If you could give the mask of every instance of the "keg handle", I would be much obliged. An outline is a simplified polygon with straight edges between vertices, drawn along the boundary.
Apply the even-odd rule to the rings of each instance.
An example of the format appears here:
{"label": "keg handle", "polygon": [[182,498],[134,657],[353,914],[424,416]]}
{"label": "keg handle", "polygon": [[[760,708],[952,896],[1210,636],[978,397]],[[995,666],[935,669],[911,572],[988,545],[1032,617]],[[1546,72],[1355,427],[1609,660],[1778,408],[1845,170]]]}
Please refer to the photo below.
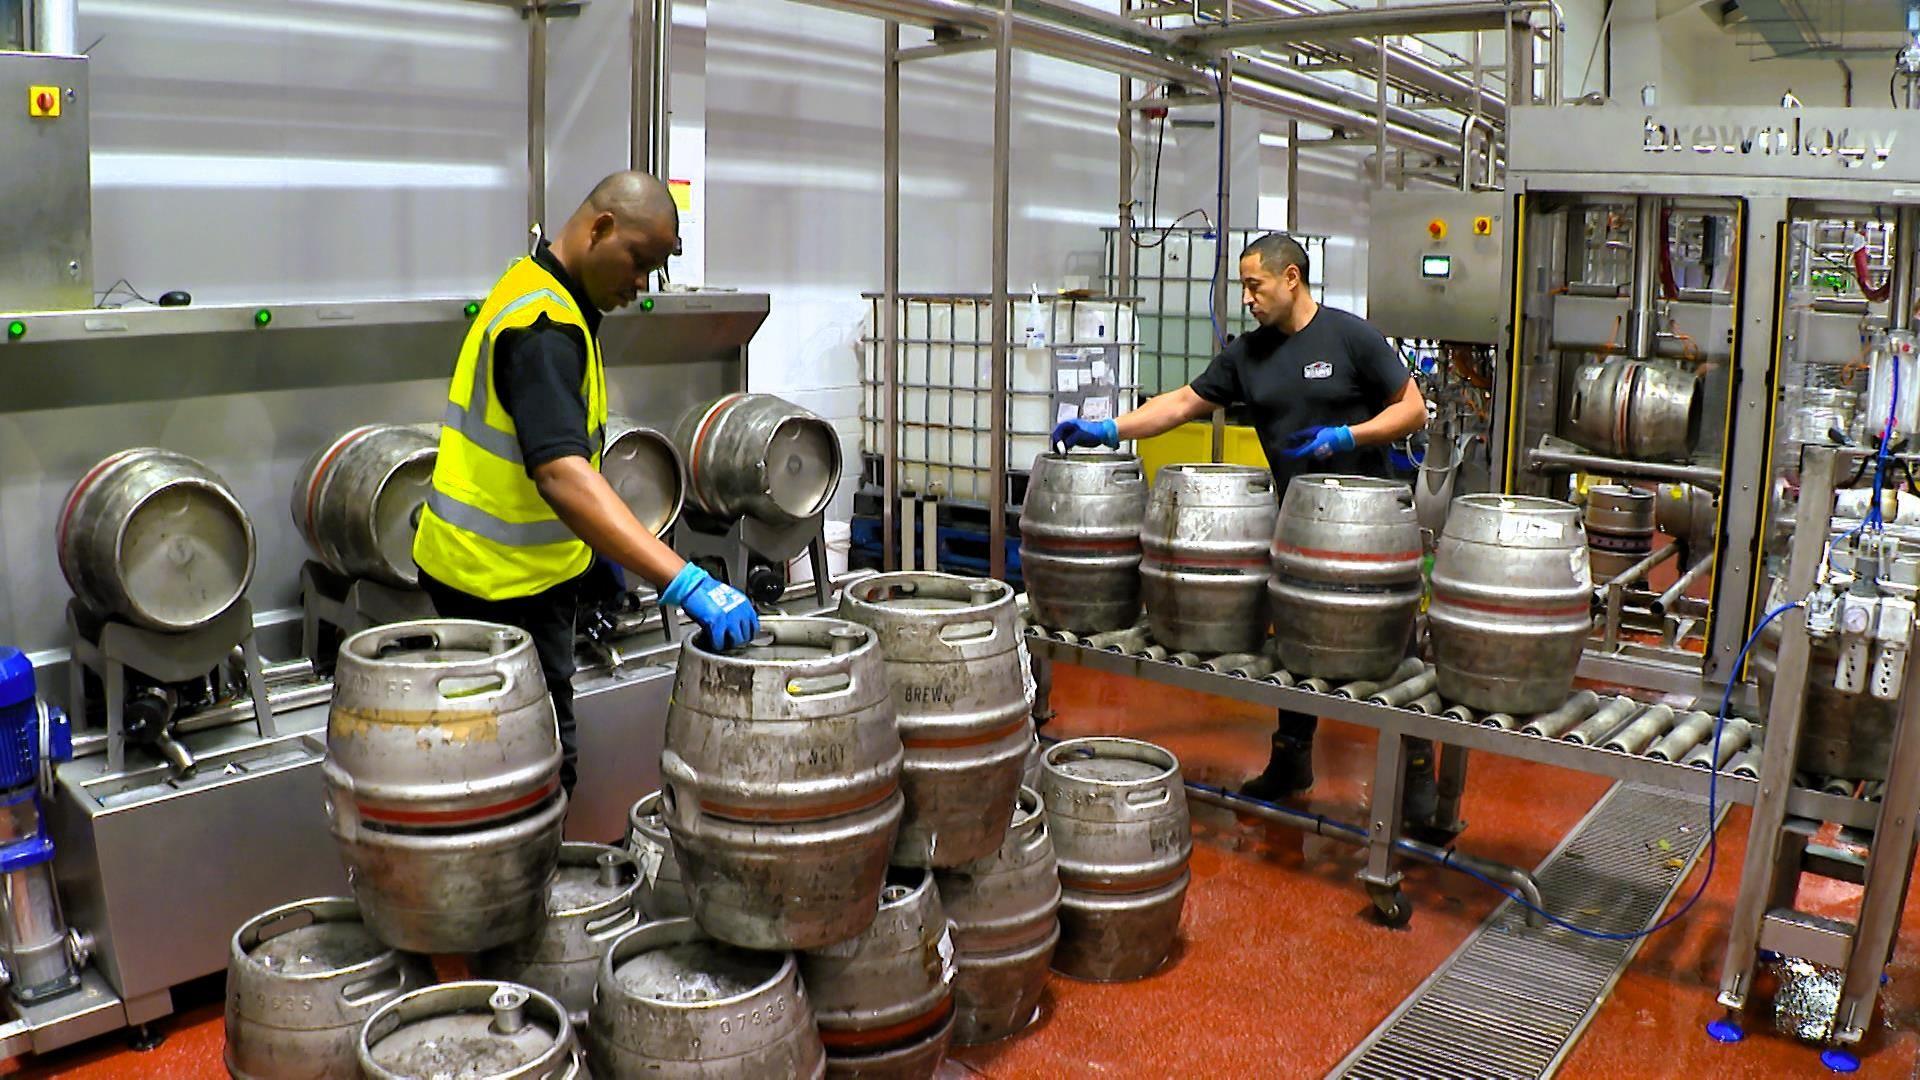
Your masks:
{"label": "keg handle", "polygon": [[248,951],[283,934],[313,925],[320,921],[311,908],[303,906],[282,913],[271,919],[248,928],[241,936],[240,943],[243,951]]}
{"label": "keg handle", "polygon": [[1143,481],[1143,471],[1135,465],[1117,470],[1112,475],[1112,481],[1117,485],[1129,485],[1138,484]]}
{"label": "keg handle", "polygon": [[390,952],[376,961],[376,966],[362,978],[342,986],[339,992],[341,1002],[348,1007],[360,1008],[396,995],[406,989],[406,976],[400,965],[400,956],[396,953]]}
{"label": "keg handle", "polygon": [[954,645],[969,644],[992,640],[997,633],[997,627],[992,620],[979,620],[970,622],[942,626],[938,632],[938,637],[941,642]]}
{"label": "keg handle", "polygon": [[640,916],[638,910],[629,906],[598,919],[587,921],[583,930],[590,941],[608,941],[620,936],[640,926]]}
{"label": "keg handle", "polygon": [[856,683],[851,674],[842,672],[810,677],[798,677],[787,680],[784,685],[784,690],[789,698],[811,698],[850,693]]}
{"label": "keg handle", "polygon": [[448,674],[434,681],[434,687],[440,697],[447,700],[464,702],[480,698],[490,698],[504,696],[512,691],[516,683],[512,673],[503,667],[483,674]]}
{"label": "keg handle", "polygon": [[1142,788],[1128,791],[1122,799],[1130,809],[1141,810],[1155,808],[1166,804],[1171,798],[1171,786],[1163,784],[1150,789]]}

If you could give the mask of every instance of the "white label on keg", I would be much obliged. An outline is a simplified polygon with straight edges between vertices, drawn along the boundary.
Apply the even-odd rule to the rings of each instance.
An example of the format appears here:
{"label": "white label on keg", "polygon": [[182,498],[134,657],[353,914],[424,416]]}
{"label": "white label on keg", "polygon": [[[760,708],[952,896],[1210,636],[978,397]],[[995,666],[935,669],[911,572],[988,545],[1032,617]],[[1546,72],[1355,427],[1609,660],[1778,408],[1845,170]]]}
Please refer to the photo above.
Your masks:
{"label": "white label on keg", "polygon": [[663,860],[663,849],[650,845],[641,856],[641,862],[642,876],[648,888],[652,889],[656,882],[659,868]]}
{"label": "white label on keg", "polygon": [[1589,565],[1586,551],[1576,549],[1569,553],[1570,566],[1576,575],[1580,575],[1583,571],[1588,569]]}
{"label": "white label on keg", "polygon": [[937,949],[941,960],[941,978],[943,983],[951,983],[955,976],[957,970],[954,962],[955,950],[952,939],[952,927],[950,922],[943,931],[937,945]]}
{"label": "white label on keg", "polygon": [[1017,652],[1018,664],[1023,687],[1023,694],[1029,713],[1033,710],[1037,694],[1037,686],[1032,673],[1030,656],[1023,637],[1017,639]]}

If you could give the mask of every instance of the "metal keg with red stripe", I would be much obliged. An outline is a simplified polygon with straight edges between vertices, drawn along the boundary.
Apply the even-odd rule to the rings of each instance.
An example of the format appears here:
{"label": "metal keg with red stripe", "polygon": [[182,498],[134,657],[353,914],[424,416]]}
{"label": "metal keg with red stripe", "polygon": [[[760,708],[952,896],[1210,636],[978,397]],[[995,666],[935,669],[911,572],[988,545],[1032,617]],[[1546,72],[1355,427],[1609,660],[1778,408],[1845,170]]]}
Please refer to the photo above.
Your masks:
{"label": "metal keg with red stripe", "polygon": [[953,925],[956,954],[954,1042],[970,1045],[996,1041],[1021,1031],[1033,1021],[1060,933],[1058,916],[1061,888],[1044,805],[1035,789],[1022,787],[1009,830],[999,850],[980,860],[935,874],[943,905]]}
{"label": "metal keg with red stripe", "polygon": [[705,931],[736,946],[777,950],[819,947],[855,937],[872,921],[904,808],[900,785],[903,753],[877,635],[868,628],[834,618],[768,617],[752,643],[720,654],[707,649],[704,635],[687,638],[680,653],[661,758],[662,808],[694,914]]}
{"label": "metal keg with red stripe", "polygon": [[836,491],[841,477],[842,455],[838,434],[825,419],[772,395],[736,393],[687,411],[676,424],[671,437],[686,465],[689,495],[697,508],[724,522],[748,516],[775,525],[794,523],[823,511]]}
{"label": "metal keg with red stripe", "polygon": [[1584,641],[1592,625],[1592,589],[1586,539],[1577,507],[1541,497],[1477,494],[1455,499],[1436,551],[1428,616],[1441,696],[1450,702],[1478,710],[1525,715],[1555,709],[1569,697]]}
{"label": "metal keg with red stripe", "polygon": [[1142,530],[1141,589],[1152,638],[1168,649],[1205,655],[1258,652],[1267,635],[1269,556],[1277,509],[1272,476],[1266,469],[1232,464],[1181,464],[1161,468],[1155,477]]}
{"label": "metal keg with red stripe", "polygon": [[474,952],[532,936],[544,922],[546,886],[558,862],[566,800],[559,779],[561,756],[556,721],[531,639],[523,630],[476,621],[424,620],[377,627],[347,638],[338,657],[323,770],[331,825],[366,923],[380,939],[400,949],[425,953]]}
{"label": "metal keg with red stripe", "polygon": [[1295,675],[1343,681],[1384,678],[1408,655],[1421,592],[1422,539],[1410,487],[1403,483],[1357,476],[1308,474],[1294,478],[1285,494],[1271,544],[1271,578],[1268,587],[1277,653],[1282,666]]}
{"label": "metal keg with red stripe", "polygon": [[894,865],[952,867],[989,855],[998,849],[1012,814],[1034,730],[1022,680],[1021,632],[1012,588],[1003,582],[937,573],[878,574],[846,588],[838,615],[872,629],[878,636],[905,754],[901,783],[905,796],[905,813],[892,856]]}
{"label": "metal keg with red stripe", "polygon": [[196,629],[220,617],[244,595],[255,569],[256,541],[250,518],[226,483],[198,460],[170,450],[133,447],[107,457],[82,476],[68,494],[58,522],[55,544],[59,565],[77,600],[97,615],[120,618],[150,630],[173,633]]}
{"label": "metal keg with red stripe", "polygon": [[1020,519],[1022,575],[1035,621],[1048,628],[1086,635],[1132,627],[1140,612],[1140,532],[1149,493],[1138,457],[1123,453],[1042,453],[1034,459]]}
{"label": "metal keg with red stripe", "polygon": [[420,511],[432,489],[432,476],[437,456],[437,433],[427,425],[379,425],[355,427],[316,452],[301,469],[291,494],[290,510],[295,527],[317,560],[335,573],[350,578],[365,578],[398,588],[415,588],[418,573],[411,551]]}
{"label": "metal keg with red stripe", "polygon": [[897,867],[889,873],[872,925],[852,941],[800,953],[801,976],[812,996],[821,1039],[826,1048],[829,1075],[894,1080],[931,1080],[950,1046],[956,1017],[952,992],[955,950],[952,933],[931,871]]}
{"label": "metal keg with red stripe", "polygon": [[1045,754],[1041,792],[1056,857],[1062,894],[1059,912],[1061,935],[1052,960],[1053,969],[1074,978],[1105,982],[1142,978],[1159,968],[1174,949],[1190,874],[1191,828],[1179,762],[1171,752],[1152,744],[1132,739],[1097,737],[1060,741]]}

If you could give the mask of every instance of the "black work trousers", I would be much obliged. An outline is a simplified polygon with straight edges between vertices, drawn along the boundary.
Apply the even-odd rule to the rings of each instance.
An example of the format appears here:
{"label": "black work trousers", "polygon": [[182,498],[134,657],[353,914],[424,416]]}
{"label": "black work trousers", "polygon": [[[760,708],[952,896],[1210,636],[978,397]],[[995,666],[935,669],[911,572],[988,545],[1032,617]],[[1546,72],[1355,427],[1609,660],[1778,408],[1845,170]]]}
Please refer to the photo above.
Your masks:
{"label": "black work trousers", "polygon": [[418,580],[442,618],[488,621],[518,628],[530,635],[554,706],[563,756],[560,780],[569,795],[575,787],[578,750],[573,700],[575,622],[582,599],[582,588],[592,571],[531,596],[502,600],[485,600],[433,579],[422,570]]}
{"label": "black work trousers", "polygon": [[[1273,739],[1274,753],[1302,751],[1310,752],[1317,727],[1317,717],[1288,710],[1279,710]],[[1430,741],[1417,738],[1408,738],[1409,769],[1431,769],[1433,760],[1433,748]]]}

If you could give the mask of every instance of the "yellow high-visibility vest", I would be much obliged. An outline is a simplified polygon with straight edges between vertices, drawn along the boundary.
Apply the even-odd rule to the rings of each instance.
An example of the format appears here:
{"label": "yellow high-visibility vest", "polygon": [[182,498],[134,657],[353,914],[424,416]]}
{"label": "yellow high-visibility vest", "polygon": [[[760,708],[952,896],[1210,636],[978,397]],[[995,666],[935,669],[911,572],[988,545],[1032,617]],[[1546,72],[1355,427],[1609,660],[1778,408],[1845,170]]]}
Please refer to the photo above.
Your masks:
{"label": "yellow high-visibility vest", "polygon": [[599,469],[608,413],[604,366],[597,341],[564,285],[530,256],[518,259],[494,286],[467,333],[451,379],[431,491],[416,534],[412,554],[422,570],[442,583],[483,599],[500,600],[532,595],[577,576],[590,566],[593,552],[557,516],[526,471],[513,420],[499,399],[492,378],[492,350],[501,332],[529,327],[540,317],[578,329],[587,349],[582,391],[586,405],[591,465]]}

